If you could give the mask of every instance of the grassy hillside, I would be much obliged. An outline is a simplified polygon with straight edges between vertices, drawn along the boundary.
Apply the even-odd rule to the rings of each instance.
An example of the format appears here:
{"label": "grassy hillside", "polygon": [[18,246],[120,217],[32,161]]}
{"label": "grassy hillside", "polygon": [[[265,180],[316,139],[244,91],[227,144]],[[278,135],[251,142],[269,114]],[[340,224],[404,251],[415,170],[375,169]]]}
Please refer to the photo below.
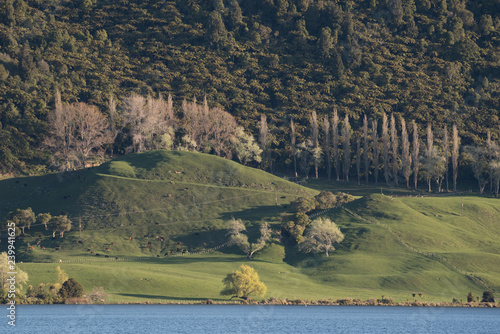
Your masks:
{"label": "grassy hillside", "polygon": [[[367,189],[350,185],[314,181],[309,184],[317,189],[345,190],[359,196],[357,200],[327,213],[340,227],[346,238],[330,256],[300,253],[295,246],[282,244],[274,241],[249,261],[237,247],[223,247],[201,255],[192,253],[222,245],[226,240],[223,222],[231,217],[242,218],[247,224],[251,238],[255,235],[259,221],[268,220],[276,230],[279,224],[279,215],[294,198],[318,191],[299,186],[261,171],[245,167],[227,160],[208,155],[184,152],[156,151],[126,156],[95,168],[65,176],[49,175],[43,177],[0,180],[0,200],[7,206],[32,207],[37,212],[67,212],[75,222],[72,230],[62,238],[51,239],[51,233],[42,226],[34,226],[18,241],[19,259],[25,262],[20,266],[30,274],[29,284],[50,283],[56,281],[56,266],[60,265],[68,274],[81,282],[87,291],[102,285],[109,294],[109,300],[114,302],[220,299],[221,279],[244,262],[254,266],[268,287],[267,297],[315,299],[328,298],[379,298],[383,295],[401,301],[412,300],[414,292],[423,301],[449,301],[453,298],[464,299],[470,290],[478,297],[485,289],[500,290],[500,226],[498,222],[500,207],[498,199],[472,196],[462,197],[391,197],[378,194],[367,194]],[[191,254],[181,256],[176,249],[189,249]],[[25,252],[27,242],[36,245],[33,250]],[[80,239],[78,226],[79,216],[82,221],[82,235]],[[88,248],[100,253],[99,257],[89,254]],[[405,194],[403,190],[391,189],[392,193]],[[164,254],[173,251],[177,256]]]}
{"label": "grassy hillside", "polygon": [[[31,252],[21,254],[21,259],[41,259],[61,256],[76,252],[85,253],[89,247],[99,253],[110,247],[109,255],[140,254],[158,255],[181,247],[190,251],[209,248],[225,242],[224,222],[234,217],[243,219],[251,224],[264,220],[276,219],[289,203],[299,196],[316,194],[316,191],[308,189],[256,169],[245,167],[231,161],[210,155],[186,152],[168,151],[155,151],[141,154],[129,155],[94,168],[67,174],[4,180],[0,181],[0,200],[3,204],[2,217],[13,209],[32,207],[35,213],[49,212],[53,215],[66,213],[73,222],[72,230],[63,237],[52,240],[52,231],[45,231],[44,226],[35,226],[28,230],[21,243],[40,244]],[[82,228],[81,239],[79,228],[80,221]],[[61,250],[56,252],[56,246],[61,246]],[[159,235],[164,241],[158,241]]]}

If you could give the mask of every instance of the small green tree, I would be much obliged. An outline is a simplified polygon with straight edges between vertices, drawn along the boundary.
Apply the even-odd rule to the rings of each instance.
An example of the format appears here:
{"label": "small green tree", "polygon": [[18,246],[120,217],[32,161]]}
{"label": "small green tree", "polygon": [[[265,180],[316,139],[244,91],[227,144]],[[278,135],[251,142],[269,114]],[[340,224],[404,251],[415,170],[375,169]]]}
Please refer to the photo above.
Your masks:
{"label": "small green tree", "polygon": [[286,218],[282,225],[282,232],[284,232],[284,235],[290,238],[296,243],[301,243],[303,240],[303,234],[306,227],[311,222],[308,216],[305,213],[299,212],[291,216],[286,217]]}
{"label": "small green tree", "polygon": [[263,282],[261,282],[257,272],[252,267],[245,265],[241,265],[238,270],[232,272],[223,279],[224,288],[220,293],[223,295],[232,295],[231,299],[237,297],[246,300],[252,295],[263,297],[267,291],[267,288]]}
{"label": "small green tree", "polygon": [[495,301],[495,299],[492,291],[486,290],[488,291],[484,291],[483,294],[481,302],[490,302],[494,303]]}
{"label": "small green tree", "polygon": [[316,204],[314,199],[313,198],[305,197],[300,197],[291,204],[291,206],[292,210],[296,212],[305,213],[313,210],[316,208]]}
{"label": "small green tree", "polygon": [[29,229],[31,225],[35,222],[35,215],[31,208],[30,207],[26,209],[17,209],[14,211],[9,213],[7,220],[15,223],[15,226],[21,229],[24,235],[25,231],[26,226]]}
{"label": "small green tree", "polygon": [[322,191],[322,192],[314,197],[315,201],[315,208],[318,209],[324,210],[325,209],[329,209],[335,207],[337,204],[337,198],[332,192],[326,191]]}
{"label": "small green tree", "polygon": [[309,229],[305,232],[304,241],[299,245],[299,249],[306,252],[324,252],[326,256],[329,256],[329,252],[335,250],[334,245],[336,243],[340,243],[344,238],[344,236],[336,224],[328,218],[317,218],[311,223]]}
{"label": "small green tree", "polygon": [[56,216],[52,217],[49,223],[51,226],[53,231],[53,235],[54,239],[55,237],[56,232],[59,232],[61,237],[63,237],[65,231],[67,231],[71,230],[71,226],[72,222],[68,219],[66,215],[59,215],[61,216]]}
{"label": "small green tree", "polygon": [[77,282],[74,278],[70,278],[70,279],[64,282],[60,290],[59,289],[59,294],[63,299],[72,298],[77,298],[82,297],[84,292],[83,288],[80,283]]}
{"label": "small green tree", "polygon": [[49,214],[51,213],[41,213],[36,216],[36,222],[45,226],[45,230],[49,229],[48,228],[47,226],[52,218],[53,217]]}
{"label": "small green tree", "polygon": [[470,291],[467,297],[467,302],[474,302],[474,297],[472,291]]}

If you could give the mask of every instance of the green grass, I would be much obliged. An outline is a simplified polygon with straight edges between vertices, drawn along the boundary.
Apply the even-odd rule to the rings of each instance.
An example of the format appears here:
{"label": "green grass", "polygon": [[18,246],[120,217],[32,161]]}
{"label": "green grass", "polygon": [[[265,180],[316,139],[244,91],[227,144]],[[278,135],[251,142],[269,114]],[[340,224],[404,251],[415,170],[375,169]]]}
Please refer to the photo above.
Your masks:
{"label": "green grass", "polygon": [[[27,231],[27,236],[18,241],[19,259],[26,262],[20,265],[30,276],[29,284],[54,283],[59,258],[63,261],[61,267],[80,282],[88,292],[95,286],[103,286],[108,293],[110,301],[122,302],[224,299],[219,294],[224,276],[244,263],[250,263],[257,271],[268,288],[266,297],[314,299],[358,298],[363,299],[386,297],[400,301],[413,300],[412,294],[423,293],[423,301],[449,302],[454,298],[465,300],[469,290],[479,297],[485,289],[500,290],[500,203],[498,199],[470,195],[465,197],[391,197],[381,195],[378,187],[312,180],[305,184],[315,189],[305,188],[258,170],[241,166],[233,162],[208,155],[183,152],[154,151],[142,154],[130,155],[89,170],[62,176],[52,175],[36,178],[13,179],[0,181],[0,200],[8,206],[33,207],[36,212],[68,212],[71,216],[83,218],[81,238],[76,219],[72,230],[62,238],[51,239],[51,233],[38,225]],[[251,240],[257,237],[258,225],[263,220],[269,221],[276,230],[279,225],[279,218],[291,201],[300,196],[316,194],[318,190],[346,191],[356,196],[358,200],[326,213],[338,224],[346,238],[330,256],[297,252],[296,246],[279,244],[276,240],[257,254],[253,260],[247,260],[236,247],[226,247],[210,253],[182,256],[164,256],[178,248],[194,252],[219,246],[227,240],[224,222],[232,217],[241,218],[246,222]],[[404,189],[383,188],[384,194],[405,195],[412,193]],[[27,242],[40,245],[31,251],[25,251]],[[100,253],[99,257],[90,255],[87,249]],[[125,262],[124,257],[136,258]]]}

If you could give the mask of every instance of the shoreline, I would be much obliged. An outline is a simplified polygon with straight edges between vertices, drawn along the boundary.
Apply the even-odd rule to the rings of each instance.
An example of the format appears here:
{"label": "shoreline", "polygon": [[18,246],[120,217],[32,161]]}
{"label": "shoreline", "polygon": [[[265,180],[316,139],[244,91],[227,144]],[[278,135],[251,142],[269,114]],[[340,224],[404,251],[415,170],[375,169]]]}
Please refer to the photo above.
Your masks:
{"label": "shoreline", "polygon": [[220,301],[215,301],[210,299],[193,301],[165,302],[153,302],[149,301],[137,302],[101,302],[93,303],[86,299],[73,300],[58,304],[16,304],[19,305],[232,305],[236,306],[241,305],[266,306],[356,306],[364,306],[373,307],[377,306],[390,307],[439,307],[478,308],[500,308],[500,303],[482,302],[459,303],[447,302],[424,302],[420,301],[406,302],[394,302],[390,303],[384,302],[379,302],[375,300],[360,301],[336,300],[315,300],[317,301],[280,299],[270,298],[272,299],[258,301],[254,300]]}

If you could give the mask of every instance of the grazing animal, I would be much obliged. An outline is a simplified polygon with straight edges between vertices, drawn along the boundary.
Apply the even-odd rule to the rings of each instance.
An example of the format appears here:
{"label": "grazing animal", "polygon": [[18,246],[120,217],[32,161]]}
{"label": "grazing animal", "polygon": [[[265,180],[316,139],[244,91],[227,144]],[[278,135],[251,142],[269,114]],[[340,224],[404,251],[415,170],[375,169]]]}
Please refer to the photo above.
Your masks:
{"label": "grazing animal", "polygon": [[94,255],[95,254],[94,251],[91,251],[91,254]]}
{"label": "grazing animal", "polygon": [[89,247],[87,250],[88,252],[92,250],[90,249]]}
{"label": "grazing animal", "polygon": [[111,250],[109,248],[105,248],[105,251],[109,252]]}
{"label": "grazing animal", "polygon": [[105,255],[105,258],[109,258],[109,256],[107,255]]}
{"label": "grazing animal", "polygon": [[94,254],[97,256],[100,256],[100,254],[98,253]]}

